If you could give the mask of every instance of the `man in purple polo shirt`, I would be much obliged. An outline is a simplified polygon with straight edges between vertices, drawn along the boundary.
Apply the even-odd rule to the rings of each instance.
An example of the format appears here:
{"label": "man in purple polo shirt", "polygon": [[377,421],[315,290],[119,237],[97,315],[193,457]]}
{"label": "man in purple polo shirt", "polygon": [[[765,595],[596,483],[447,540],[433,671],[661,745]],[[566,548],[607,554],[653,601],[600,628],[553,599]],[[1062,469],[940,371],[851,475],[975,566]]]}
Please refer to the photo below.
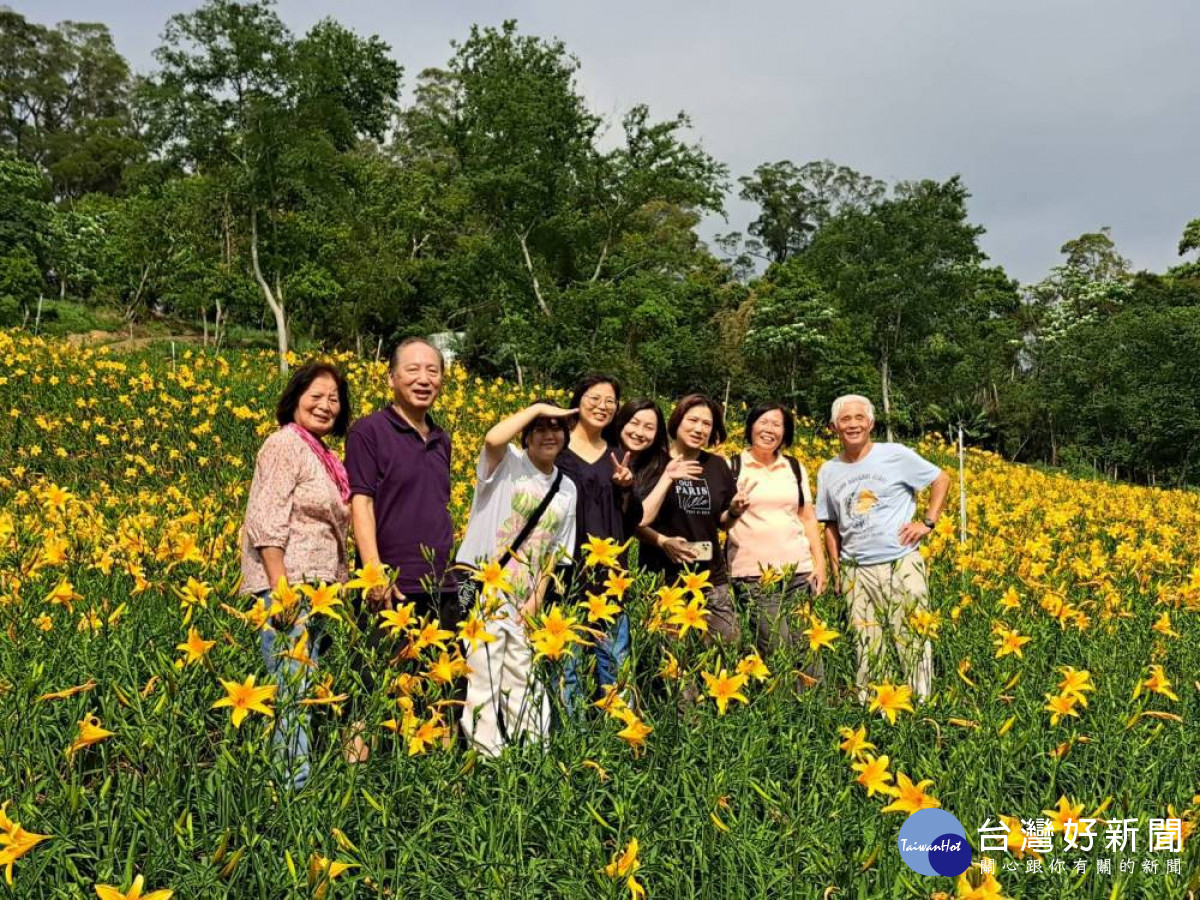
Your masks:
{"label": "man in purple polo shirt", "polygon": [[432,420],[429,411],[441,390],[445,363],[439,350],[423,338],[407,338],[396,347],[389,362],[389,383],[395,396],[393,404],[359,420],[352,426],[346,442],[345,463],[350,482],[352,523],[360,565],[380,562],[399,570],[395,589],[378,589],[366,598],[371,611],[389,608],[402,597],[414,603],[417,614],[438,617],[443,627],[456,630],[458,622],[457,585],[450,560],[454,532],[449,511],[451,443],[449,435]]}

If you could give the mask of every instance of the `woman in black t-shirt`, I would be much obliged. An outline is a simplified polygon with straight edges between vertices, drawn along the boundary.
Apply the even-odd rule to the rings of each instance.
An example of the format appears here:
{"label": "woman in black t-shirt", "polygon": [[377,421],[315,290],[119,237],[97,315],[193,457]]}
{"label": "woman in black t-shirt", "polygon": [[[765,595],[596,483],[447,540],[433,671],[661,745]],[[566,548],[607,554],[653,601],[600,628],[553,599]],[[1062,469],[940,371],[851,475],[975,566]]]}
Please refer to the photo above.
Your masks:
{"label": "woman in black t-shirt", "polygon": [[[569,444],[555,462],[578,487],[576,552],[573,579],[577,599],[583,602],[588,594],[604,594],[609,570],[602,566],[585,569],[583,563],[587,556],[584,545],[590,538],[611,539],[618,545],[623,544],[642,520],[642,506],[633,489],[634,477],[629,465],[629,453],[618,448],[613,432],[613,423],[619,403],[620,388],[615,378],[603,375],[589,375],[580,380],[572,396],[570,408],[579,410],[571,431]],[[606,636],[594,642],[596,686],[598,690],[616,682],[621,667],[630,654],[630,632],[628,619],[622,611],[607,628]],[[579,648],[568,660],[564,675],[564,692],[568,707],[577,707],[582,697],[579,681],[584,648]],[[602,630],[606,624],[597,621],[593,626]]]}
{"label": "woman in black t-shirt", "polygon": [[739,622],[731,600],[727,572],[719,541],[721,528],[726,527],[745,510],[749,500],[738,491],[730,469],[724,458],[708,452],[705,448],[723,442],[726,434],[721,406],[704,395],[691,393],[680,400],[667,423],[671,458],[693,462],[701,466],[699,475],[673,481],[654,520],[637,530],[641,543],[640,562],[647,570],[662,574],[666,583],[673,583],[685,569],[709,572],[709,586],[704,590],[709,614],[708,635],[726,642],[736,643],[740,636]]}
{"label": "woman in black t-shirt", "polygon": [[627,454],[634,479],[633,492],[641,500],[642,514],[640,524],[648,524],[656,518],[664,500],[674,481],[687,477],[698,477],[703,469],[696,461],[670,457],[666,422],[655,401],[644,398],[629,401],[620,408],[612,424],[612,430],[623,452]]}

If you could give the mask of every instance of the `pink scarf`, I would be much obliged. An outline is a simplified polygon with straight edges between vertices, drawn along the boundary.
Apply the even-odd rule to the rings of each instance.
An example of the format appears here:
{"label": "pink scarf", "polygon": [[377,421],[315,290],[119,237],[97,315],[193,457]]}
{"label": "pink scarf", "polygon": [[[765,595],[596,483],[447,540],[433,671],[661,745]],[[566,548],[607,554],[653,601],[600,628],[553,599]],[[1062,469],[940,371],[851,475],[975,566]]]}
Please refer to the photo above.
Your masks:
{"label": "pink scarf", "polygon": [[300,436],[316,455],[318,459],[337,488],[343,503],[348,503],[350,498],[350,490],[347,473],[341,460],[319,440],[306,429],[293,422],[287,426]]}

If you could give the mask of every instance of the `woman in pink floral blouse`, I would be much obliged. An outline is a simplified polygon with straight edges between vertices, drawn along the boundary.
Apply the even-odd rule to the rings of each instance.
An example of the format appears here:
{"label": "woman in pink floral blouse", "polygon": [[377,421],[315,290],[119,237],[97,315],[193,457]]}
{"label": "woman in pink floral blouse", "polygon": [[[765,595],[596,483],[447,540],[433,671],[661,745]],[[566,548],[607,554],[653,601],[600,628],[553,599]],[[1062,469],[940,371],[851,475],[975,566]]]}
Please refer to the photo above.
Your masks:
{"label": "woman in pink floral blouse", "polygon": [[[349,519],[349,483],[341,461],[322,441],[329,436],[345,436],[352,415],[347,383],[339,371],[326,363],[310,363],[294,371],[276,407],[279,428],[265,440],[258,454],[243,527],[241,547],[242,593],[257,595],[268,609],[272,607],[271,593],[283,579],[290,585],[345,582],[348,576],[346,541]],[[262,650],[267,668],[280,684],[276,703],[280,711],[273,734],[277,756],[288,768],[293,788],[303,787],[309,777],[307,724],[296,705],[305,692],[309,667],[302,660],[305,654],[315,666],[317,654],[315,637],[296,621],[300,610],[294,607],[276,611],[262,631]]]}

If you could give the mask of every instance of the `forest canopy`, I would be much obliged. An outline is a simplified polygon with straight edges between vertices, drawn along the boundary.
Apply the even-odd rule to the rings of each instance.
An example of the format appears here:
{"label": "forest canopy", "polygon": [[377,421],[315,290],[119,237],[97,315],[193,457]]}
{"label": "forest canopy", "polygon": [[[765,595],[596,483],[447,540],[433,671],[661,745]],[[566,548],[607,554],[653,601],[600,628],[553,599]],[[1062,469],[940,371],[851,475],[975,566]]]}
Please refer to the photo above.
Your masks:
{"label": "forest canopy", "polygon": [[[831,161],[766,161],[747,174],[734,172],[705,150],[685,111],[657,111],[639,103],[611,122],[591,110],[576,80],[582,64],[560,40],[523,33],[516,23],[475,28],[450,46],[444,66],[410,73],[380,37],[357,34],[330,17],[300,35],[288,28],[271,2],[210,1],[165,23],[152,72],[134,73],[103,23],[38,24],[9,9],[0,11],[0,326],[28,326],[39,302],[69,301],[118,311],[129,323],[159,316],[192,323],[220,346],[232,326],[266,328],[282,352],[298,342],[371,354],[410,334],[450,334],[460,359],[475,373],[566,384],[586,370],[612,371],[632,390],[670,396],[696,388],[733,401],[781,400],[819,422],[833,397],[853,390],[876,398],[883,430],[909,435],[964,426],[970,441],[1021,460],[1073,465],[1132,480],[1184,484],[1200,479],[1191,448],[1200,442],[1200,218],[1187,225],[1178,244],[1180,264],[1166,272],[1133,272],[1106,227],[1063,241],[1060,264],[1035,284],[1021,285],[983,254],[962,178],[888,183]],[[734,193],[757,209],[746,231],[705,244],[696,229]]]}

